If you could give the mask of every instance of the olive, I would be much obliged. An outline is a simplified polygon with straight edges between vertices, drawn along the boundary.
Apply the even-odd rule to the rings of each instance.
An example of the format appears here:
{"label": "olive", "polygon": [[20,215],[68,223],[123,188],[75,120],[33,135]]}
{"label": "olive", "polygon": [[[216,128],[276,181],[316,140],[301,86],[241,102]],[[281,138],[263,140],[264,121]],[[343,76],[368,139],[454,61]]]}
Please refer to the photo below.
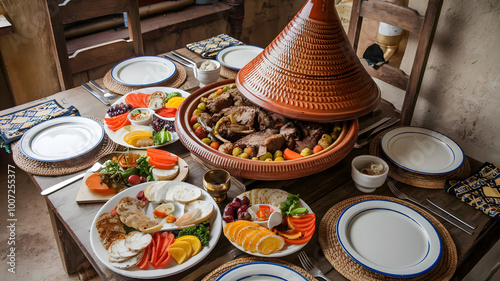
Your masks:
{"label": "olive", "polygon": [[274,154],[274,158],[281,157],[283,157],[283,152],[281,150],[277,150]]}
{"label": "olive", "polygon": [[223,88],[222,91],[225,92],[229,89],[227,86]]}
{"label": "olive", "polygon": [[199,123],[195,123],[192,128],[194,129],[192,130],[196,130],[200,125]]}
{"label": "olive", "polygon": [[284,158],[282,157],[277,157],[273,160],[276,161],[284,161]]}
{"label": "olive", "polygon": [[235,147],[234,149],[233,147],[232,155],[236,157],[240,155],[242,153],[242,149],[239,147]]}
{"label": "olive", "polygon": [[241,158],[246,159],[250,158],[248,157],[250,156],[246,153],[242,153],[238,156]]}
{"label": "olive", "polygon": [[203,138],[202,141],[203,142],[208,145],[210,145],[212,141],[208,138]]}
{"label": "olive", "polygon": [[265,161],[265,160],[270,158],[272,161],[272,157],[273,157],[271,153],[269,152],[266,153],[259,158],[260,160]]}
{"label": "olive", "polygon": [[313,151],[309,148],[305,148],[301,151],[300,155],[305,156],[303,157],[308,156],[313,154]]}
{"label": "olive", "polygon": [[198,104],[197,109],[202,110],[200,111],[205,111],[206,109],[206,103],[204,102],[202,102]]}

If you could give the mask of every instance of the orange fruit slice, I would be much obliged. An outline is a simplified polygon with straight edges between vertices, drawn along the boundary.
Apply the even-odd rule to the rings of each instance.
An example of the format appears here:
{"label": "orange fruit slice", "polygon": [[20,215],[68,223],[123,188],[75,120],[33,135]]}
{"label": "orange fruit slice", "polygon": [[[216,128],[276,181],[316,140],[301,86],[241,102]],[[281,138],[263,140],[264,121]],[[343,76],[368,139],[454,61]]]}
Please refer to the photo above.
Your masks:
{"label": "orange fruit slice", "polygon": [[242,246],[244,239],[253,231],[259,228],[258,226],[247,226],[243,228],[236,234],[236,241],[235,243],[240,246]]}
{"label": "orange fruit slice", "polygon": [[274,234],[270,234],[260,239],[256,246],[258,252],[264,255],[267,255],[272,254],[279,250],[283,247],[285,243],[283,238],[279,236]]}
{"label": "orange fruit slice", "polygon": [[253,253],[257,252],[257,243],[264,237],[268,235],[273,234],[272,232],[266,229],[264,229],[259,232],[260,233],[254,234],[248,242],[248,252],[249,250],[252,254]]}
{"label": "orange fruit slice", "polygon": [[181,264],[186,261],[188,257],[185,252],[184,249],[176,247],[172,247],[170,246],[167,250],[168,252],[174,259],[178,264]]}
{"label": "orange fruit slice", "polygon": [[197,254],[201,251],[202,247],[201,241],[196,236],[190,235],[186,235],[188,236],[183,236],[176,239],[176,243],[178,241],[184,241],[188,242],[191,246],[193,252],[192,252],[191,256],[193,256]]}
{"label": "orange fruit slice", "polygon": [[245,227],[250,226],[259,226],[257,225],[259,224],[248,221],[246,221],[240,220],[242,221],[237,221],[230,224],[234,224],[229,228],[228,229],[226,234],[225,232],[226,237],[232,242],[236,243],[236,239],[237,235],[238,232]]}

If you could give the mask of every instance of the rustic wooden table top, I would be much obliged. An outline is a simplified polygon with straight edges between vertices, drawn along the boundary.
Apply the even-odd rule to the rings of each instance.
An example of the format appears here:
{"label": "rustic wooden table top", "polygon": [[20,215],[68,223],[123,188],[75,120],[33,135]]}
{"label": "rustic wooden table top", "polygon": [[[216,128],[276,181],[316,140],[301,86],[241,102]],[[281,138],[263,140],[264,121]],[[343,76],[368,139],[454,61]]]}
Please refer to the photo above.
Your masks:
{"label": "rustic wooden table top", "polygon": [[[400,183],[402,191],[422,202],[428,197],[433,199],[467,219],[479,225],[473,235],[469,235],[448,223],[438,218],[451,234],[458,251],[458,266],[453,280],[461,280],[499,238],[500,223],[440,190],[432,190],[413,187]],[[322,172],[298,179],[278,181],[249,181],[246,189],[271,187],[280,188],[291,193],[300,193],[301,197],[317,215],[317,226],[328,209],[342,200],[364,194],[356,189],[350,175],[350,162],[357,155],[368,154],[368,145],[360,149],[353,149],[347,157],[332,167]],[[94,217],[103,204],[77,204],[75,200],[81,182],[78,181],[46,197],[49,206],[56,214],[103,280],[133,280],[117,274],[106,268],[94,254],[90,244],[90,229]],[[236,258],[248,255],[232,246],[222,234],[215,249],[195,267],[182,273],[162,279],[166,280],[199,280],[219,266]],[[64,106],[75,105],[83,116],[105,117],[107,107],[79,86],[43,99],[55,99]],[[194,161],[187,149],[179,141],[163,147],[183,158],[189,164],[189,174],[186,182],[202,187],[204,168]],[[318,260],[318,266],[331,280],[346,280],[330,264],[322,254],[316,233],[304,249],[307,254]],[[31,176],[41,191],[74,175],[52,177]],[[188,68],[188,79],[181,89],[192,92],[197,89],[198,82],[194,79],[192,71]],[[371,194],[378,195],[392,196],[389,188],[385,185]],[[281,259],[300,265],[296,253]],[[231,200],[242,190],[233,185],[228,195]],[[196,60],[201,58],[185,49],[177,50]],[[0,115],[15,111],[27,105],[23,105],[2,111]],[[471,160],[472,171],[479,167],[479,163]],[[228,202],[219,204],[221,211]],[[41,101],[33,101],[34,105]],[[381,110],[387,111],[387,106]],[[101,85],[103,81],[97,80]]]}

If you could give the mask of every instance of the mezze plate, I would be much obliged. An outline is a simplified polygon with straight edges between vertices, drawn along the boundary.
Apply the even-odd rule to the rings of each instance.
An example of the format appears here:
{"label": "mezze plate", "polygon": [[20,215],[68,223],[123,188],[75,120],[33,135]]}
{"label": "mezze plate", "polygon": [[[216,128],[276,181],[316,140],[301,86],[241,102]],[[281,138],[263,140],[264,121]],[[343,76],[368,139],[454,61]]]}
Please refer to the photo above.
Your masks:
{"label": "mezze plate", "polygon": [[227,67],[232,69],[239,70],[242,68],[252,60],[264,50],[261,48],[256,46],[248,45],[238,45],[229,47],[223,49],[217,53],[216,60],[223,65]]}
{"label": "mezze plate", "polygon": [[381,139],[381,147],[383,152],[392,162],[400,167],[413,172],[424,174],[434,174],[436,175],[450,173],[460,168],[464,161],[465,157],[463,152],[459,145],[450,138],[438,132],[429,129],[414,127],[401,127],[392,130],[383,135]]}
{"label": "mezze plate", "polygon": [[71,159],[86,154],[96,147],[102,140],[104,136],[103,127],[96,121],[92,119],[78,116],[68,116],[66,117],[60,117],[46,121],[35,126],[26,132],[21,139],[20,146],[22,153],[28,157],[35,160],[47,162],[56,162]]}
{"label": "mezze plate", "polygon": [[397,277],[411,277],[425,273],[435,267],[441,257],[442,249],[441,239],[433,225],[422,215],[409,207],[395,202],[384,200],[367,200],[352,205],[345,209],[338,218],[336,228],[338,240],[344,251],[355,261],[366,268],[381,274]]}
{"label": "mezze plate", "polygon": [[[115,208],[121,199],[127,196],[134,197],[141,191],[145,189],[148,185],[155,182],[147,182],[129,188],[115,196],[105,203],[97,213],[90,227],[90,238],[91,246],[95,254],[104,265],[109,269],[121,275],[128,277],[142,279],[148,279],[159,278],[173,275],[186,270],[194,266],[205,258],[214,248],[217,243],[222,231],[221,224],[222,220],[221,215],[218,211],[218,206],[209,194],[202,189],[202,196],[199,200],[206,200],[213,204],[214,210],[209,219],[211,224],[210,229],[210,234],[209,245],[204,247],[198,254],[190,258],[182,264],[178,265],[172,257],[164,268],[143,270],[136,267],[128,269],[120,269],[113,266],[108,262],[108,256],[107,251],[100,240],[96,227],[97,220],[101,214],[109,212]],[[177,182],[178,184],[189,185],[195,188],[200,188],[184,182]]]}
{"label": "mezze plate", "polygon": [[230,269],[217,278],[216,281],[232,281],[236,280],[253,281],[300,281],[309,280],[303,276],[303,275],[288,267],[280,264],[268,262],[253,262],[240,265]]}

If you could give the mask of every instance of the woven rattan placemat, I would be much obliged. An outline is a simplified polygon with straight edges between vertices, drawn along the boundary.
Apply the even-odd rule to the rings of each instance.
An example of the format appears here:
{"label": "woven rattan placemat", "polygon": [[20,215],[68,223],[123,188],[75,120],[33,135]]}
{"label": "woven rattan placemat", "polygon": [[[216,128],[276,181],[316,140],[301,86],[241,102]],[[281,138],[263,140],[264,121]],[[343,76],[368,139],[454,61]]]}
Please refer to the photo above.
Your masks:
{"label": "woven rattan placemat", "polygon": [[396,127],[385,130],[380,133],[370,142],[369,153],[379,157],[386,161],[389,167],[389,171],[388,176],[398,181],[417,187],[429,189],[444,189],[445,181],[451,179],[456,179],[461,180],[466,178],[471,175],[471,170],[469,162],[465,156],[463,165],[458,169],[450,173],[439,175],[418,174],[404,169],[396,165],[386,157],[380,146],[380,140],[383,135]]}
{"label": "woven rattan placemat", "polygon": [[237,75],[238,71],[224,66],[221,66],[221,70],[220,75],[221,76],[228,79],[235,79]]}
{"label": "woven rattan placemat", "polygon": [[230,269],[234,267],[245,263],[258,262],[269,262],[281,264],[291,268],[301,274],[309,280],[317,280],[302,268],[289,262],[282,260],[273,258],[255,257],[246,257],[242,258],[239,258],[235,260],[226,263],[220,266],[211,272],[202,279],[202,281],[211,281],[215,280],[224,273]]}
{"label": "woven rattan placemat", "polygon": [[[103,139],[104,140],[92,150],[84,155],[72,159],[55,162],[47,162],[39,161],[29,158],[23,154],[20,148],[20,140],[12,143],[11,148],[14,162],[19,168],[31,174],[45,176],[55,176],[69,174],[89,168],[101,158],[106,155],[116,150],[118,145],[111,140],[105,133]],[[102,121],[95,118],[91,118],[97,121],[102,125]]]}
{"label": "woven rattan placemat", "polygon": [[[350,280],[435,280],[450,280],[456,270],[458,258],[455,244],[451,236],[444,226],[435,218],[425,211],[418,207],[396,198],[384,196],[370,195],[365,195],[347,199],[331,207],[323,217],[320,223],[318,234],[321,247],[327,259],[337,271]],[[346,254],[343,250],[337,239],[336,232],[336,226],[337,220],[340,215],[345,209],[353,204],[363,201],[377,199],[393,201],[407,206],[417,211],[430,221],[436,229],[439,234],[443,246],[441,259],[433,269],[426,273],[415,277],[401,278],[387,276],[369,270],[357,263]]]}
{"label": "woven rattan placemat", "polygon": [[152,85],[146,86],[129,86],[121,84],[115,81],[111,76],[111,70],[108,71],[104,77],[103,80],[104,85],[111,91],[123,95],[135,91],[139,89],[150,87],[168,87],[177,88],[181,86],[185,81],[187,77],[187,72],[185,68],[181,65],[175,62],[173,62],[176,66],[177,70],[175,74],[169,79],[160,83]]}

